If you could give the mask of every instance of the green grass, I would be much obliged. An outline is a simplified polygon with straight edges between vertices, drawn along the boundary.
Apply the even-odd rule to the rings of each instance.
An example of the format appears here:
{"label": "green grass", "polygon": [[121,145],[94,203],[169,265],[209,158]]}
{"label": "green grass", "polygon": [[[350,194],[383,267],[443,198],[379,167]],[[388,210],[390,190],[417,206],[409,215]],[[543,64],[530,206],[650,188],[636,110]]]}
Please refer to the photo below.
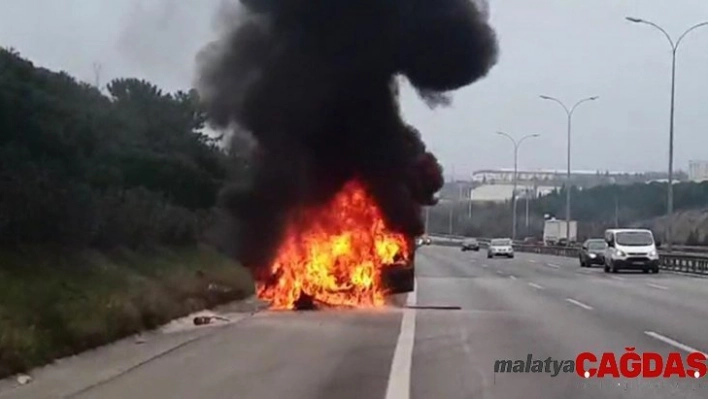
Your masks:
{"label": "green grass", "polygon": [[[99,346],[141,331],[154,328],[170,320],[192,312],[249,296],[253,293],[253,284],[247,270],[209,248],[195,248],[175,250],[162,249],[149,252],[118,251],[113,253],[85,252],[78,254],[56,250],[31,248],[18,252],[0,252],[0,377],[27,370],[50,362],[55,359]],[[207,289],[211,283],[231,288],[227,293]]]}

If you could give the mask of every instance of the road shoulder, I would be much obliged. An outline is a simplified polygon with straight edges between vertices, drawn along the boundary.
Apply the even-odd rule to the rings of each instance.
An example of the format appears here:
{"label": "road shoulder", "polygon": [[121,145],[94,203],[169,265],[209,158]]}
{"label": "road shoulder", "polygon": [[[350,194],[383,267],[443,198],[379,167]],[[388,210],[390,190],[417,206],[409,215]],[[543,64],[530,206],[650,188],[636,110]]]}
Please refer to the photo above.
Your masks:
{"label": "road shoulder", "polygon": [[[259,311],[263,307],[253,298],[220,306],[213,311],[202,311],[173,321],[155,330],[123,339],[77,355],[57,360],[51,364],[33,370],[28,373],[32,378],[31,382],[25,385],[18,384],[16,376],[0,380],[0,399],[17,398],[70,397],[84,390],[107,382],[178,349],[212,334],[224,327],[232,325]],[[195,327],[192,321],[194,316],[216,314],[230,320],[211,325]]]}

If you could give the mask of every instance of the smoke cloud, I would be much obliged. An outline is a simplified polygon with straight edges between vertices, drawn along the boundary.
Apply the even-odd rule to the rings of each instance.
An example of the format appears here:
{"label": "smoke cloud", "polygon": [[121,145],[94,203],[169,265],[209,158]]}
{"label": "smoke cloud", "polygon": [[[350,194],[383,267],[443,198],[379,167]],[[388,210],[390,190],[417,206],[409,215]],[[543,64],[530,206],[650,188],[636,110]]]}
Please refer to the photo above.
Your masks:
{"label": "smoke cloud", "polygon": [[269,265],[280,242],[288,215],[299,207],[325,203],[348,181],[354,178],[362,180],[377,200],[391,228],[410,236],[424,233],[420,207],[435,203],[434,195],[443,185],[442,169],[433,154],[427,151],[418,131],[404,122],[399,114],[396,76],[405,76],[430,107],[450,105],[448,94],[485,76],[497,61],[497,44],[494,32],[487,22],[486,6],[479,6],[469,0],[242,0],[239,13],[227,12],[230,27],[219,40],[208,45],[198,56],[199,70],[198,85],[213,125],[218,128],[236,128],[249,132],[257,144],[252,160],[253,172],[251,182],[228,187],[222,192],[222,205],[236,222],[235,249],[238,259],[251,268]]}

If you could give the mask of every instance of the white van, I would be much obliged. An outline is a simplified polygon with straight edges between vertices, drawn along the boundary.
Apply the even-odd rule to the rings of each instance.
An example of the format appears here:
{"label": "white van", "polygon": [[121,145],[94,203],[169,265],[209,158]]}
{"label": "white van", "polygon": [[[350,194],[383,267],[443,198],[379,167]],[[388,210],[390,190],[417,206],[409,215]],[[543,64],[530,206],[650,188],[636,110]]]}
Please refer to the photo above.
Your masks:
{"label": "white van", "polygon": [[605,240],[607,243],[607,248],[605,254],[605,260],[604,271],[616,273],[622,269],[641,270],[645,273],[651,272],[655,273],[659,273],[659,255],[657,251],[657,244],[651,231],[643,229],[610,229],[605,232]]}

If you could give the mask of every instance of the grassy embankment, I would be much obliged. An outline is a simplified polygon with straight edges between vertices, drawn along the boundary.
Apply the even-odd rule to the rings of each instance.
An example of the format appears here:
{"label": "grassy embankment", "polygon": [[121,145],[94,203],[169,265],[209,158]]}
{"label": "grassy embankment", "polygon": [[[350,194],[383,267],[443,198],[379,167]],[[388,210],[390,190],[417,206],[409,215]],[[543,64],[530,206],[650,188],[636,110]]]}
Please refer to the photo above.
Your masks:
{"label": "grassy embankment", "polygon": [[[23,371],[50,362],[55,359],[99,346],[144,330],[152,329],[170,320],[192,312],[249,296],[253,291],[252,281],[247,271],[232,261],[209,249],[196,247],[190,249],[153,251],[149,252],[118,251],[109,254],[90,251],[79,254],[63,252],[59,250],[28,250],[21,252],[0,252],[0,377]],[[211,283],[231,289],[221,292],[208,289]]]}

